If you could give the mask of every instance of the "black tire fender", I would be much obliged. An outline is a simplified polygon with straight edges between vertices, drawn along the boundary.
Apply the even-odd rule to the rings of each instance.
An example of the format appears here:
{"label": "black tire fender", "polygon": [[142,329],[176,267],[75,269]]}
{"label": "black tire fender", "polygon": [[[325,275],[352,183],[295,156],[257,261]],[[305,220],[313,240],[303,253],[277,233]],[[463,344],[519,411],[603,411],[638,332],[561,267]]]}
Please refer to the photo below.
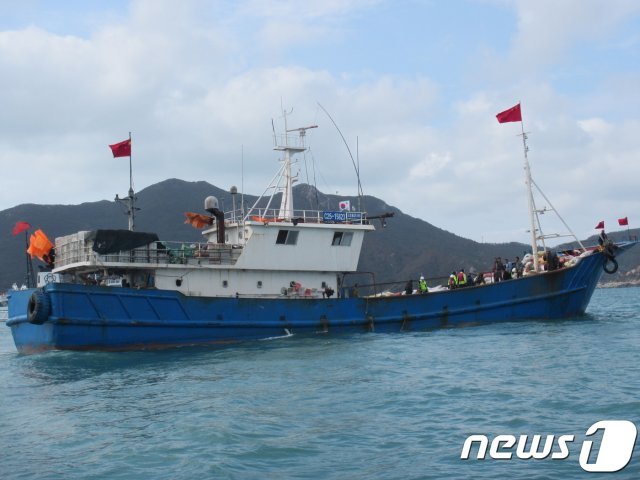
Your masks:
{"label": "black tire fender", "polygon": [[42,290],[35,290],[29,299],[27,310],[28,320],[30,323],[39,325],[44,323],[49,318],[51,307],[49,296]]}
{"label": "black tire fender", "polygon": [[[610,256],[612,257],[607,256],[604,261],[603,266],[604,271],[609,274],[613,274],[614,273],[618,270],[619,266],[617,261],[614,257]],[[608,266],[611,265],[611,267]]]}

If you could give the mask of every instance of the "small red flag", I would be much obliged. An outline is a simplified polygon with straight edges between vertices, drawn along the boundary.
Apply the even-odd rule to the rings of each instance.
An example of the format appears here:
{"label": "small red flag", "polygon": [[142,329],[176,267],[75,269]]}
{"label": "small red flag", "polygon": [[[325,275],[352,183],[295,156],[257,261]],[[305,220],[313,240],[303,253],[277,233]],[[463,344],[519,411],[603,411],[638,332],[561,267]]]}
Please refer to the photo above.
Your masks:
{"label": "small red flag", "polygon": [[628,226],[628,217],[626,217],[618,219],[618,222],[620,226]]}
{"label": "small red flag", "polygon": [[131,139],[126,140],[109,146],[112,151],[114,158],[127,156],[131,156]]}
{"label": "small red flag", "polygon": [[604,229],[605,227],[604,221],[601,221],[596,225],[595,229]]}
{"label": "small red flag", "polygon": [[27,222],[21,221],[17,221],[12,231],[13,236],[20,234],[22,232],[31,228],[31,225]]}
{"label": "small red flag", "polygon": [[496,117],[499,123],[503,123],[512,122],[522,121],[521,110],[520,104],[518,104],[498,114],[497,113]]}

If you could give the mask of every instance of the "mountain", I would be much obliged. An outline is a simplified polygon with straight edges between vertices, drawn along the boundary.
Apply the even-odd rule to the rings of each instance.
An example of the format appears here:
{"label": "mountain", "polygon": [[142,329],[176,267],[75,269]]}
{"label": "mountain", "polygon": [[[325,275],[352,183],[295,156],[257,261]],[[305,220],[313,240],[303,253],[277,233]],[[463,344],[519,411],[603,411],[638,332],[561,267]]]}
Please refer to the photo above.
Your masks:
{"label": "mountain", "polygon": [[[378,284],[391,282],[388,287],[401,288],[408,279],[416,279],[422,274],[434,283],[443,283],[450,272],[462,268],[490,272],[495,257],[514,259],[517,255],[521,257],[528,249],[527,245],[518,243],[491,244],[474,242],[441,229],[423,220],[412,217],[372,196],[366,196],[361,199],[363,208],[370,216],[392,212],[394,217],[386,219],[387,228],[381,228],[381,221],[375,220],[376,231],[366,234],[359,265],[359,275],[353,279],[363,285],[372,282],[373,277]],[[28,221],[34,228],[41,228],[51,239],[78,231],[102,228],[127,228],[127,218],[121,205],[105,200],[77,205],[46,205],[24,204],[0,212],[0,245],[0,291],[15,282],[22,283],[25,277],[25,235],[11,236],[11,230],[17,221]],[[186,211],[203,212],[204,197],[215,195],[224,209],[231,210],[234,200],[230,193],[206,182],[188,182],[176,179],[169,179],[144,189],[137,194],[136,230],[154,232],[163,240],[199,241],[202,233],[183,222]],[[305,183],[294,187],[294,203],[297,210],[337,210],[338,202],[349,199],[352,206],[358,206],[358,198],[323,194]],[[635,272],[640,279],[640,248],[635,248],[622,258],[618,277],[623,278],[629,272]],[[258,197],[244,194],[245,207],[252,206]],[[612,239],[628,235],[626,231],[611,234]],[[241,196],[236,194],[236,207],[240,208]],[[272,206],[279,206],[279,196],[275,196]],[[596,244],[596,238],[587,239],[587,244]]]}

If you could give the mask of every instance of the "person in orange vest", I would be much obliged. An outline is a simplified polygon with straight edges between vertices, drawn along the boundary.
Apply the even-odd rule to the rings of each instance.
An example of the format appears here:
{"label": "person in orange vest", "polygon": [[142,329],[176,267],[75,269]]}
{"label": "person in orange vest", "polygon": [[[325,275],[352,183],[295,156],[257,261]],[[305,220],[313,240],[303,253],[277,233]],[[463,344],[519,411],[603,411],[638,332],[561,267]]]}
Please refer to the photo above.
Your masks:
{"label": "person in orange vest", "polygon": [[455,271],[453,271],[451,275],[449,277],[448,284],[448,288],[451,290],[457,288],[458,284],[458,279]]}
{"label": "person in orange vest", "polygon": [[467,278],[463,268],[461,269],[459,273],[457,275],[457,285],[460,287],[465,287],[467,283]]}

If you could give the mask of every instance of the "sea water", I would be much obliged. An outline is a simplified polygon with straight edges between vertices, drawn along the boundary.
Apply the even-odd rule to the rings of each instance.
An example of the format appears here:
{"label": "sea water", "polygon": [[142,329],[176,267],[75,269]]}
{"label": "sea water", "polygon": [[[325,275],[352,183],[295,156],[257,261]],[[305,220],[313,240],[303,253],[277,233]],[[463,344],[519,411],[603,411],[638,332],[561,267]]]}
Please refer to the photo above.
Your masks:
{"label": "sea water", "polygon": [[[282,478],[319,479],[529,478],[599,478],[580,467],[579,457],[588,427],[601,420],[628,420],[640,428],[640,288],[597,290],[585,318],[563,321],[538,321],[394,334],[367,333],[341,336],[291,337],[247,343],[224,348],[188,348],[159,351],[118,353],[54,352],[30,356],[17,355],[8,327],[0,323],[0,479],[182,479],[205,478],[256,479]],[[472,435],[485,435],[490,442],[498,435],[554,436],[553,452],[558,452],[559,435],[574,435],[567,457],[521,460],[512,447],[512,459],[477,458],[477,446],[467,460],[460,458],[466,438]],[[605,478],[640,478],[640,454],[637,443],[628,467]]]}

